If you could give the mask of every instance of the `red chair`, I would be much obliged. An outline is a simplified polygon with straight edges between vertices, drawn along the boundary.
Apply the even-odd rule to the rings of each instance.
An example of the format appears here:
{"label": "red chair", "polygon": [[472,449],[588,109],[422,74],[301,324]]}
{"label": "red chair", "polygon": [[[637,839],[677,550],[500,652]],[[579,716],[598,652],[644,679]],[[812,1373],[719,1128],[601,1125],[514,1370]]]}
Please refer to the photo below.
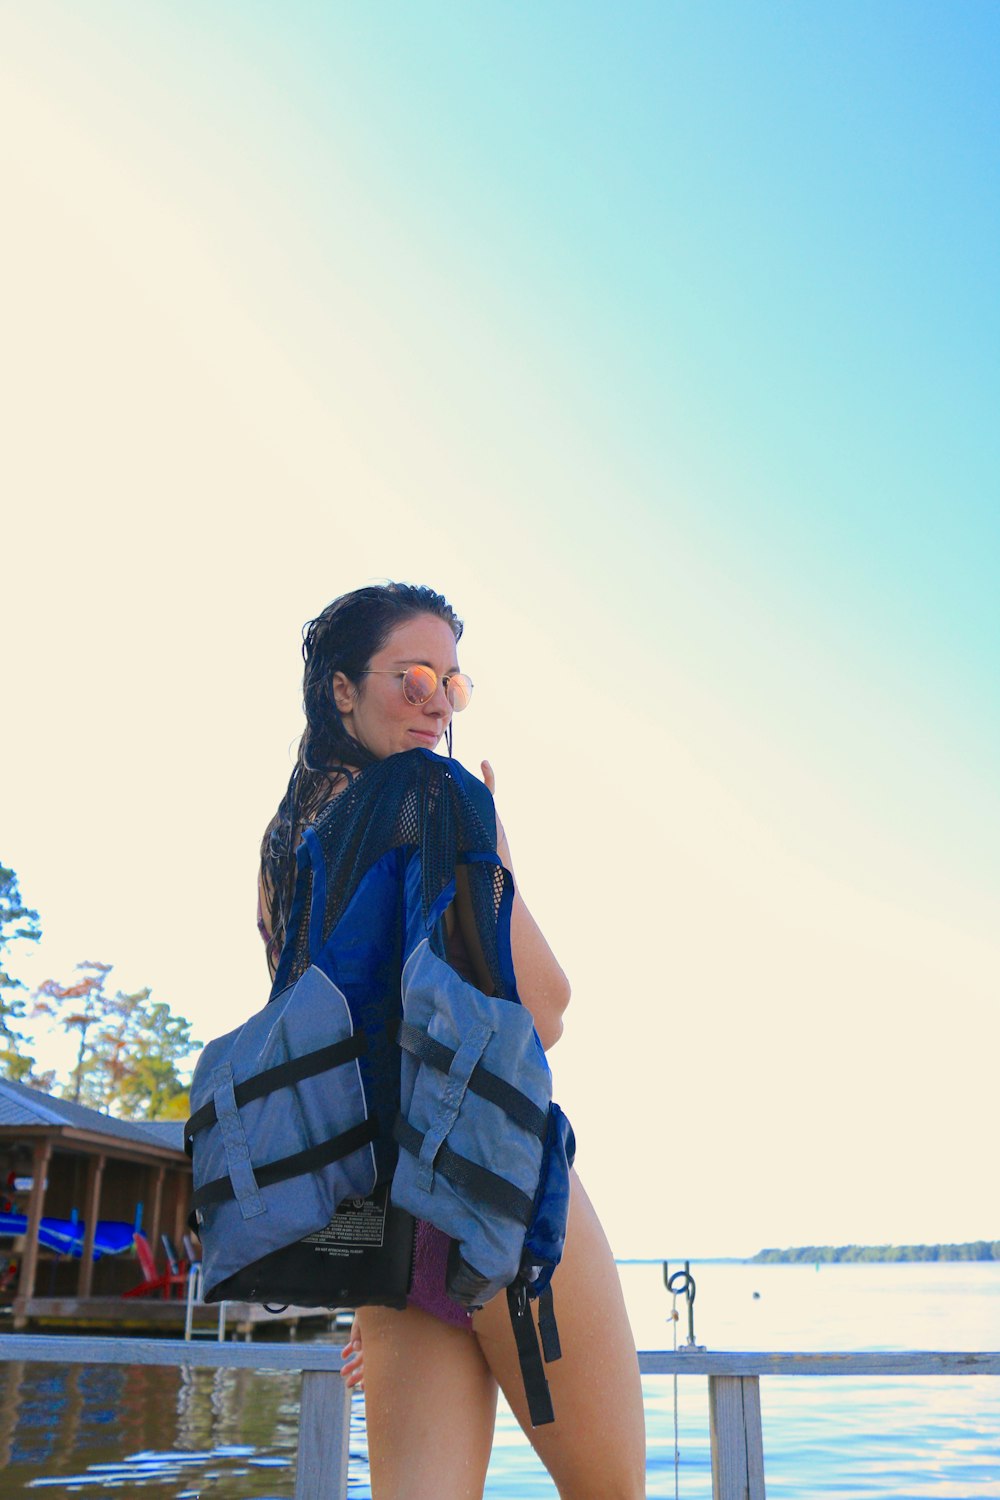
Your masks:
{"label": "red chair", "polygon": [[123,1292],[123,1297],[127,1298],[153,1295],[158,1292],[165,1298],[171,1298],[174,1287],[178,1288],[178,1295],[182,1296],[188,1279],[185,1272],[168,1268],[164,1273],[158,1272],[152,1250],[144,1234],[138,1231],[133,1234],[133,1243],[144,1278],[141,1283]]}

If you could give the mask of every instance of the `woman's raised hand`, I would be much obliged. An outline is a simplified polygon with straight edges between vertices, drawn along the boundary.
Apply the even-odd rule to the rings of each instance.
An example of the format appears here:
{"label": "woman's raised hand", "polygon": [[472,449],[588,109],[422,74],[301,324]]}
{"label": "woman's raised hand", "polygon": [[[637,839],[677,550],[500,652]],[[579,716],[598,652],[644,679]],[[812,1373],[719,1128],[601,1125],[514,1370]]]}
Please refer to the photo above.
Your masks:
{"label": "woman's raised hand", "polygon": [[351,1329],[349,1339],[342,1348],[343,1363],[341,1374],[350,1389],[364,1390],[364,1368],[362,1343],[358,1321],[355,1316]]}
{"label": "woman's raised hand", "polygon": [[[507,841],[505,832],[498,812],[496,816],[497,826],[497,850],[504,864],[508,870],[512,870],[509,847]],[[483,759],[481,766],[483,780],[491,794],[495,796],[496,779],[494,770],[490,762]]]}

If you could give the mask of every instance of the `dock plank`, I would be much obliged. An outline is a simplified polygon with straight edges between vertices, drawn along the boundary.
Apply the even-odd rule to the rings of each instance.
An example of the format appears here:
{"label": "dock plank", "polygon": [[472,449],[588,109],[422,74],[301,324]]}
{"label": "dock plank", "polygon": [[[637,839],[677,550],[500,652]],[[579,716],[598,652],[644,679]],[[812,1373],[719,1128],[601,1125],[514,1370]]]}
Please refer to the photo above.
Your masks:
{"label": "dock plank", "polygon": [[[82,1329],[105,1326],[109,1329],[184,1329],[187,1301],[182,1298],[162,1298],[124,1299],[120,1297],[62,1297],[35,1297],[17,1300],[13,1308],[16,1319],[40,1326],[74,1326]],[[334,1316],[333,1312],[312,1308],[290,1308],[275,1314],[258,1305],[229,1301],[226,1305],[227,1324],[231,1327],[278,1327],[308,1320],[317,1323],[331,1322]],[[197,1326],[215,1326],[219,1316],[219,1305],[195,1302],[193,1307],[194,1321]]]}
{"label": "dock plank", "polygon": [[259,1343],[203,1341],[189,1342],[178,1339],[162,1339],[82,1337],[70,1335],[0,1334],[0,1361],[17,1360],[77,1364],[101,1364],[290,1370],[340,1370],[342,1363],[339,1343]]}

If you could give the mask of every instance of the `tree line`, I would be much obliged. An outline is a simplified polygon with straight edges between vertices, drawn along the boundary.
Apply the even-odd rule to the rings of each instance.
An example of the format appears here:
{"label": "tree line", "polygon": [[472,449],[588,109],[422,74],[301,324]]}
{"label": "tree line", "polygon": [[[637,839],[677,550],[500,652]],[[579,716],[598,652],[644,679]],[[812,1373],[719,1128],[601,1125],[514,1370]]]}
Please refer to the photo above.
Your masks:
{"label": "tree line", "polygon": [[838,1246],[806,1246],[783,1249],[769,1248],[761,1250],[751,1258],[751,1263],[812,1263],[966,1261],[1000,1261],[1000,1241],[979,1241],[954,1244],[892,1245],[862,1246],[854,1245]]}
{"label": "tree line", "polygon": [[[12,945],[38,942],[42,935],[39,914],[23,901],[16,872],[0,863],[0,1076],[127,1119],[185,1118],[189,1111],[189,1073],[184,1060],[202,1044],[191,1037],[191,1023],[172,1012],[168,1004],[152,1000],[150,987],[129,993],[111,987],[112,964],[91,960],[81,961],[66,984],[49,978],[32,991],[8,970],[8,952]],[[39,1020],[57,1025],[76,1040],[76,1056],[67,1078],[58,1079],[54,1070],[41,1069],[34,1053],[34,1027]]]}

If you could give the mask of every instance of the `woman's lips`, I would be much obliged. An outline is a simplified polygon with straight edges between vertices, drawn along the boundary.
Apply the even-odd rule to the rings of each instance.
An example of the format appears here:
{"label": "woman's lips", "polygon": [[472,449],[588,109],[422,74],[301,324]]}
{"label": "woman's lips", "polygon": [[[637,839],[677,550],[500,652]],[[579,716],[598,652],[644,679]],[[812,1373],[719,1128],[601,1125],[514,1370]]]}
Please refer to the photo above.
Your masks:
{"label": "woman's lips", "polygon": [[410,730],[409,732],[416,738],[432,743],[436,743],[440,737],[440,732],[436,731],[428,731]]}

